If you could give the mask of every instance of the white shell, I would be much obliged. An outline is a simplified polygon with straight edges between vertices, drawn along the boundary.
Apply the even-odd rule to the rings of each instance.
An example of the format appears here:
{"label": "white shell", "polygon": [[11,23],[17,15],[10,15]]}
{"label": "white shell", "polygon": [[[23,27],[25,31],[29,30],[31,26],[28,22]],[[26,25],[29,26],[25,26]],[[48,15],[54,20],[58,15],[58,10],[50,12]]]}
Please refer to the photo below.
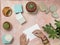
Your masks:
{"label": "white shell", "polygon": [[52,13],[52,17],[57,18],[59,18],[59,14],[58,16],[57,12],[53,12],[55,13]]}
{"label": "white shell", "polygon": [[50,8],[49,8],[52,13],[57,11],[57,7],[55,5],[51,5]]}
{"label": "white shell", "polygon": [[40,9],[42,12],[46,11],[47,7],[42,1],[40,4]]}

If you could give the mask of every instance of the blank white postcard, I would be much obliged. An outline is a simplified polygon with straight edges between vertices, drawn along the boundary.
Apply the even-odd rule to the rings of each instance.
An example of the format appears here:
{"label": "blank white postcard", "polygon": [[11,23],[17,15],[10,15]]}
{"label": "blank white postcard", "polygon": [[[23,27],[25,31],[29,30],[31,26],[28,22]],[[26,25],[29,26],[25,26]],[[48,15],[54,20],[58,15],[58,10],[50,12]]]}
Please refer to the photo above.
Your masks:
{"label": "blank white postcard", "polygon": [[40,29],[40,28],[38,24],[36,24],[27,29],[22,32],[27,35],[27,39],[31,40],[30,41],[35,38],[37,37],[31,33],[37,29],[41,30]]}

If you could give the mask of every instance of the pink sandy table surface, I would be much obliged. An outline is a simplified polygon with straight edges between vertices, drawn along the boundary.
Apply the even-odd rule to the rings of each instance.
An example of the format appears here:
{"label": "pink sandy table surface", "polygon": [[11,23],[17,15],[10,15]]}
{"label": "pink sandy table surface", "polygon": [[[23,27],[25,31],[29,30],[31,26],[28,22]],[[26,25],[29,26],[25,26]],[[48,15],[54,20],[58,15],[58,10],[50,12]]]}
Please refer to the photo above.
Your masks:
{"label": "pink sandy table surface", "polygon": [[[0,17],[1,17],[1,19],[0,22],[2,23],[0,24],[1,28],[0,29],[1,33],[0,33],[0,45],[5,45],[2,43],[2,40],[1,40],[2,37],[5,34],[9,33],[9,34],[12,34],[14,36],[14,40],[12,44],[9,44],[9,45],[20,45],[20,36],[22,34],[23,31],[29,27],[35,24],[39,24],[40,27],[43,33],[48,37],[48,34],[46,34],[46,32],[44,32],[44,30],[41,27],[44,26],[45,24],[52,23],[53,24],[54,23],[54,21],[56,19],[52,18],[51,13],[48,14],[45,14],[44,12],[42,12],[40,10],[38,10],[37,14],[31,14],[26,11],[25,6],[26,4],[29,0],[21,0],[19,1],[19,0],[1,0],[1,16]],[[24,12],[22,13],[26,20],[27,20],[27,23],[23,24],[23,25],[20,25],[20,23],[16,19],[15,15],[17,15],[13,12],[13,14],[10,17],[6,17],[3,15],[2,10],[4,7],[8,6],[11,7],[13,9],[13,7],[15,4],[22,4],[23,5],[23,10]],[[60,1],[59,0],[32,0],[32,1],[36,2],[37,6],[39,7],[40,2],[43,1],[48,7],[53,4],[56,5],[58,7],[57,13],[59,14],[59,17],[60,17]],[[3,29],[2,24],[3,24],[3,22],[8,21],[13,25],[13,29],[11,31],[7,31]],[[36,39],[35,39],[29,42],[29,44],[28,45],[43,45],[41,39],[40,40],[36,38]],[[49,41],[50,41],[51,45],[60,45],[60,40],[59,39],[54,39],[54,40],[53,39],[49,39],[49,38],[48,39],[49,39]],[[60,18],[58,20],[60,19]],[[54,26],[54,25],[53,25]]]}

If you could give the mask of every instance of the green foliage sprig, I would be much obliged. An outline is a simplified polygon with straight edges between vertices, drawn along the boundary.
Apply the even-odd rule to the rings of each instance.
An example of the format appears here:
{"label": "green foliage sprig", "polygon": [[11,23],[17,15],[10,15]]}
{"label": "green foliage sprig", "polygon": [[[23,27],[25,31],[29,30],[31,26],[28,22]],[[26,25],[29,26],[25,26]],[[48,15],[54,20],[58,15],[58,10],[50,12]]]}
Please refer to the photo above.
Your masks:
{"label": "green foliage sprig", "polygon": [[49,34],[49,38],[54,38],[52,39],[59,38],[60,38],[60,21],[55,20],[56,24],[55,22],[56,28],[56,29],[50,24],[52,23],[47,24],[44,26],[43,27],[44,31],[45,31]]}

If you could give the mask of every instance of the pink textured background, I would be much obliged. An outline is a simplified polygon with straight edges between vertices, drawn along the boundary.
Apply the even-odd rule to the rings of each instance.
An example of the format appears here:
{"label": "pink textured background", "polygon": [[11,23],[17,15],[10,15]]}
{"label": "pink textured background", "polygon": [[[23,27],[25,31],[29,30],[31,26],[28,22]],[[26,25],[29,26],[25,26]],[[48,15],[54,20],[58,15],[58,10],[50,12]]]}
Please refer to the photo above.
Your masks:
{"label": "pink textured background", "polygon": [[[35,24],[39,24],[40,27],[42,31],[47,37],[49,36],[43,30],[41,27],[44,26],[45,24],[52,23],[53,24],[54,23],[54,18],[52,18],[51,13],[48,14],[45,14],[44,12],[42,12],[40,10],[38,10],[37,14],[30,14],[26,11],[25,6],[28,1],[30,1],[30,0],[1,0],[1,16],[0,16],[1,20],[0,21],[1,23],[0,23],[1,24],[1,28],[0,28],[1,30],[0,31],[1,31],[1,34],[0,34],[1,36],[0,36],[0,45],[5,45],[2,42],[1,38],[2,38],[2,35],[9,33],[8,34],[12,34],[14,36],[14,40],[12,44],[9,44],[9,45],[20,45],[20,35],[22,34],[23,31],[29,27]],[[25,18],[27,20],[27,23],[25,23],[24,25],[20,25],[20,23],[16,20],[15,16],[16,14],[13,12],[13,14],[10,17],[6,17],[3,15],[2,10],[4,7],[8,6],[11,7],[13,9],[13,7],[15,4],[22,4],[23,5],[23,11],[25,11],[22,13]],[[31,0],[32,1],[36,2],[37,6],[39,7],[39,4],[40,2],[43,1],[48,7],[53,4],[56,5],[58,8],[57,12],[59,14],[59,17],[60,17],[60,14],[59,13],[60,13],[60,0]],[[3,24],[3,22],[5,22],[5,21],[9,21],[12,25],[13,26],[13,29],[11,31],[7,31],[3,29],[2,24]],[[28,45],[43,45],[41,39],[34,39],[34,40],[30,41]],[[51,45],[60,45],[60,40],[59,39],[55,39],[53,40],[53,39],[49,39],[50,43],[51,43]],[[60,18],[58,19],[59,20]],[[53,25],[54,26],[54,25]]]}

